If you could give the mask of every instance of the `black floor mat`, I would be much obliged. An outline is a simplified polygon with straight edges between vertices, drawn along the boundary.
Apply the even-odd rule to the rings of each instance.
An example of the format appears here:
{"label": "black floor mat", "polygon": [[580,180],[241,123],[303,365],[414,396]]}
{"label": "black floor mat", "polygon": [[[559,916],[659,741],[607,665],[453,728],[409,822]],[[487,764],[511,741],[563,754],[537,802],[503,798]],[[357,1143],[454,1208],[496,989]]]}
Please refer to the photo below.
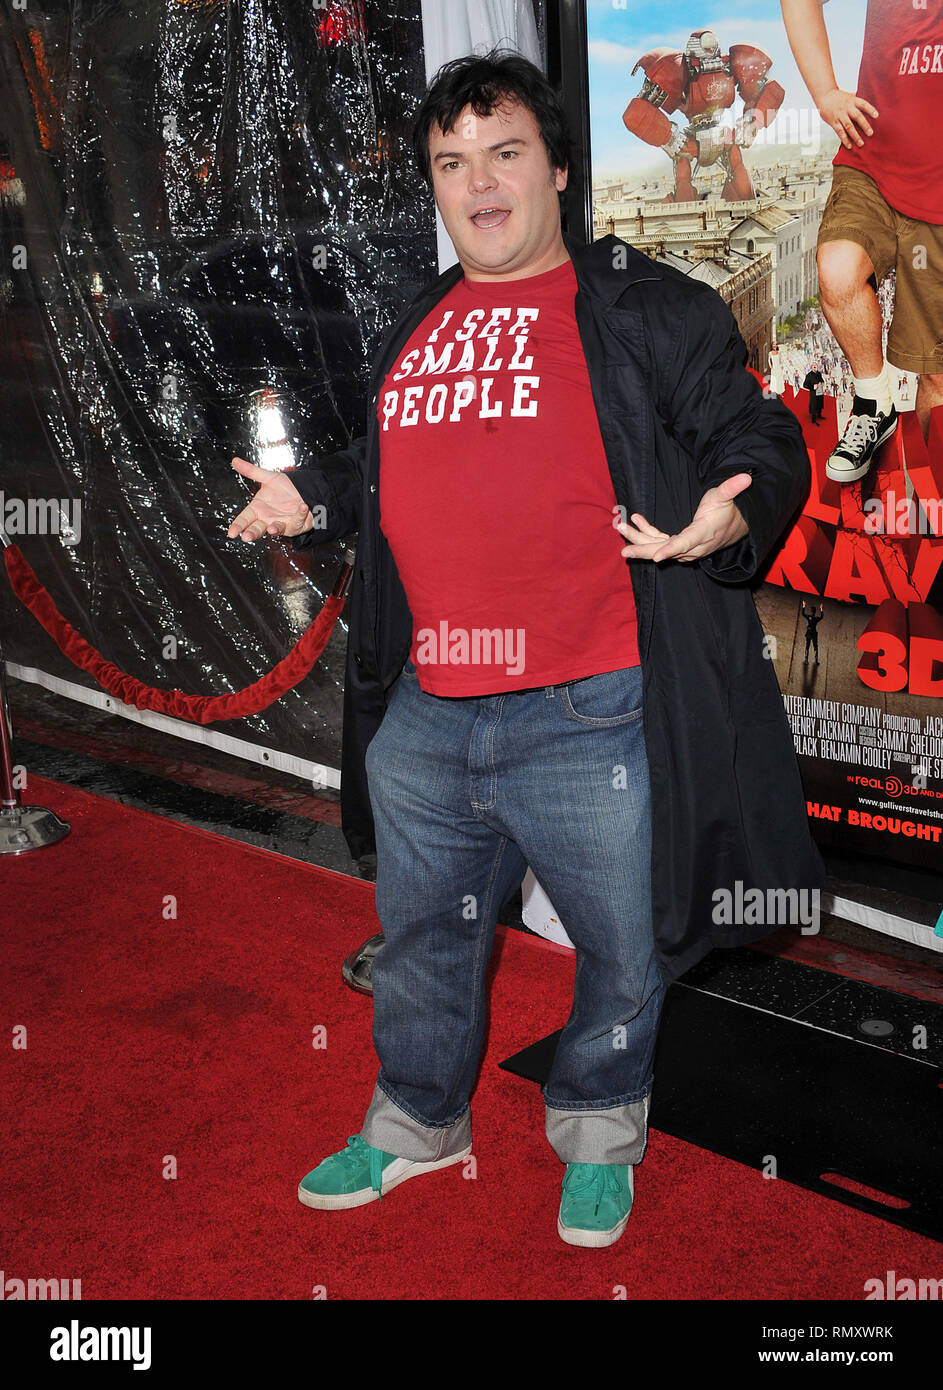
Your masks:
{"label": "black floor mat", "polygon": [[[778,1177],[943,1243],[943,1186],[940,1182],[943,1130],[943,1072],[936,1066],[676,984],[668,989],[657,1043],[649,1123],[653,1128],[761,1170],[769,1154],[775,1156]],[[558,1031],[498,1064],[504,1069],[542,1084],[548,1075],[559,1035]],[[907,1207],[894,1207],[821,1179],[829,1172],[908,1203]]]}

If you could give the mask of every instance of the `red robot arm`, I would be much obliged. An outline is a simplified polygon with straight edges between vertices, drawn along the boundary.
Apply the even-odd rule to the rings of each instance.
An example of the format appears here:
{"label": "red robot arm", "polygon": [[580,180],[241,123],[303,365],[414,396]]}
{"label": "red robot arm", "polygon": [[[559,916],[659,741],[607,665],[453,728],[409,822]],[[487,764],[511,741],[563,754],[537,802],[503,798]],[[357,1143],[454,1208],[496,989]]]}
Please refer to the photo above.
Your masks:
{"label": "red robot arm", "polygon": [[753,106],[764,87],[767,74],[772,65],[772,59],[761,50],[751,45],[738,44],[731,46],[729,54],[729,66],[745,104],[749,107]]}
{"label": "red robot arm", "polygon": [[670,139],[673,129],[672,123],[662,110],[656,108],[650,102],[639,97],[635,97],[630,102],[623,115],[623,121],[628,130],[639,138],[653,146],[662,146]]}
{"label": "red robot arm", "polygon": [[685,98],[686,76],[681,52],[665,48],[657,48],[649,51],[641,57],[632,69],[632,75],[642,66],[646,75],[640,94],[631,100],[623,115],[623,122],[629,131],[650,145],[664,147],[671,141],[679,142],[684,138],[668,118],[668,113],[674,112]]}
{"label": "red robot arm", "polygon": [[773,63],[766,53],[751,45],[731,45],[729,57],[729,65],[745,107],[742,125],[750,130],[750,138],[744,138],[743,143],[750,144],[758,131],[771,124],[784,99],[785,93],[783,88],[777,81],[768,79],[767,74]]}
{"label": "red robot arm", "polygon": [[751,107],[748,105],[753,122],[758,129],[771,124],[784,99],[785,93],[783,87],[775,80],[766,82],[761,93]]}
{"label": "red robot arm", "polygon": [[668,114],[673,113],[683,102],[687,85],[687,78],[681,51],[667,48],[656,48],[645,53],[632,68],[632,76],[642,67],[647,79],[640,97]]}

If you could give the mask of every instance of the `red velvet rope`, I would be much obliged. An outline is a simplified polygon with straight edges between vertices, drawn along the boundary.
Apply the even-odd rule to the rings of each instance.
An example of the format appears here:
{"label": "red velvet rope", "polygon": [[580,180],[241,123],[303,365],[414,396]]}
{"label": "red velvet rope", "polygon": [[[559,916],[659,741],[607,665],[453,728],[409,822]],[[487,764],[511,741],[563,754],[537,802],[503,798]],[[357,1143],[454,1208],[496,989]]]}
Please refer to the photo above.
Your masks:
{"label": "red velvet rope", "polygon": [[5,566],[14,592],[73,664],[87,671],[104,690],[126,704],[202,724],[245,717],[268,707],[294,686],[307,674],[323,651],[345,599],[328,595],[320,613],[286,656],[269,673],[241,691],[213,697],[187,695],[175,689],[167,691],[146,686],[107,661],[68,624],[16,544],[4,549]]}

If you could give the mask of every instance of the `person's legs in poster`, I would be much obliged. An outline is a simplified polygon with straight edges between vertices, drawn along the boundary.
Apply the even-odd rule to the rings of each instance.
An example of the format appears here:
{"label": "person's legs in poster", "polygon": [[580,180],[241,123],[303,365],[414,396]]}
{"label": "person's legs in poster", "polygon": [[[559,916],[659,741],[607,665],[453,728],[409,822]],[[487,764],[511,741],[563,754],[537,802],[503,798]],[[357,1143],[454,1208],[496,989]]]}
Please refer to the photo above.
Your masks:
{"label": "person's legs in poster", "polygon": [[882,199],[872,179],[857,170],[837,166],[833,172],[833,184],[819,230],[817,260],[822,311],[853,371],[854,401],[843,435],[826,464],[827,476],[838,482],[853,482],[866,475],[876,450],[896,429],[898,417],[893,402],[882,346],[883,324],[877,288],[898,254],[895,215]]}
{"label": "person's legs in poster", "polygon": [[887,358],[896,368],[917,373],[918,379],[914,408],[924,439],[928,441],[931,410],[943,403],[943,227],[899,217],[895,304],[887,342]]}

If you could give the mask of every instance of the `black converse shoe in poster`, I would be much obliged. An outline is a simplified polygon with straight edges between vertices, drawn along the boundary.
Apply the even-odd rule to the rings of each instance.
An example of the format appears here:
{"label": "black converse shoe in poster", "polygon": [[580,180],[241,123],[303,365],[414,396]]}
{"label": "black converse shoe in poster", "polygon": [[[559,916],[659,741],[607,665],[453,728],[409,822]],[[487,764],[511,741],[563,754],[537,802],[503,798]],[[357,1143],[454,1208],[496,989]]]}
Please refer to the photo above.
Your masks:
{"label": "black converse shoe in poster", "polygon": [[826,476],[832,480],[842,483],[854,482],[866,474],[876,451],[895,431],[898,421],[898,413],[892,403],[889,413],[878,413],[876,401],[856,397],[842,437],[826,463]]}

